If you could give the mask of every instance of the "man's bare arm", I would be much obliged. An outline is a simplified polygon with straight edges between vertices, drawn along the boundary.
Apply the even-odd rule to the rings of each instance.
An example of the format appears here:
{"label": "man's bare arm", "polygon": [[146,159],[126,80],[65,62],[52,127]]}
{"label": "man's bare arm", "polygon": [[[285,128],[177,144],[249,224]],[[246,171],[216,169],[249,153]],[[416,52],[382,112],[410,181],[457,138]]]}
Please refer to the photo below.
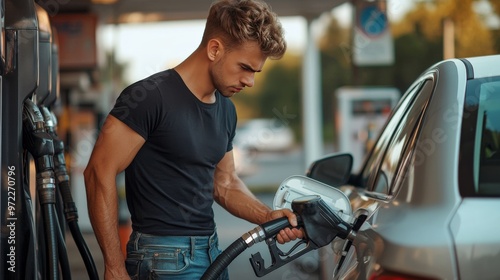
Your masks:
{"label": "man's bare arm", "polygon": [[[286,216],[289,220],[292,226],[297,226],[296,216],[289,210],[278,210],[274,211],[255,197],[240,178],[237,176],[234,164],[234,159],[232,151],[229,151],[219,163],[216,168],[214,180],[214,200],[235,216],[256,224],[261,224],[265,222]],[[282,243],[304,237],[303,231],[296,229],[287,229],[281,231],[278,237],[278,242]]]}
{"label": "man's bare arm", "polygon": [[142,137],[123,123],[114,117],[110,115],[105,122],[96,143],[88,164],[84,172],[88,209],[91,223],[98,242],[103,254],[105,265],[105,279],[129,279],[124,263],[124,257],[121,249],[118,231],[118,199],[116,183],[115,182],[117,174],[124,170],[131,162],[145,141]]}

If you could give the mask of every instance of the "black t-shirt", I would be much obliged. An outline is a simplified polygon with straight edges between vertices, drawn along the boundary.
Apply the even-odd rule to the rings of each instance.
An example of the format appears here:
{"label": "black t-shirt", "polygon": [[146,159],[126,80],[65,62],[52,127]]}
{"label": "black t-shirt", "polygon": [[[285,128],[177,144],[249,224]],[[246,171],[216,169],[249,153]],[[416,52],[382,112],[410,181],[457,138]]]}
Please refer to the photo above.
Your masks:
{"label": "black t-shirt", "polygon": [[216,102],[212,104],[203,103],[190,91],[176,71],[171,69],[156,74],[129,86],[119,96],[110,114],[122,121],[143,137],[146,141],[125,171],[126,197],[131,216],[133,229],[143,233],[159,235],[210,235],[215,227],[212,208],[213,200],[213,175],[216,166],[226,153],[231,150],[236,124],[236,113],[234,105],[229,99],[216,92]]}

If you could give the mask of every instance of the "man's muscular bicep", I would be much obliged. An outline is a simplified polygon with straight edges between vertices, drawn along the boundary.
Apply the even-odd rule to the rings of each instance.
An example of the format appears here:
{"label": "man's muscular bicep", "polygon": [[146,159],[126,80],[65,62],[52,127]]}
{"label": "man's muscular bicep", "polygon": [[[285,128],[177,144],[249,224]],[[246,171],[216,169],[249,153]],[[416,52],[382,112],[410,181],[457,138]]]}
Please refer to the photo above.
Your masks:
{"label": "man's muscular bicep", "polygon": [[90,159],[89,164],[103,165],[101,167],[109,170],[113,170],[118,173],[124,170],[128,166],[144,143],[145,139],[127,125],[111,115],[109,115],[106,120],[101,130]]}

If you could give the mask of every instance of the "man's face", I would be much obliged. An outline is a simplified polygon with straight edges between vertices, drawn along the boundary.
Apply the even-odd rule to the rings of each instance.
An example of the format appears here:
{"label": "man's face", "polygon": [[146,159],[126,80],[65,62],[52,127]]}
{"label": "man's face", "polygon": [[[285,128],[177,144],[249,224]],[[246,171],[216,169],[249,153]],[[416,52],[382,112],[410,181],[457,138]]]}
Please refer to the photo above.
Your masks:
{"label": "man's face", "polygon": [[211,78],[216,89],[220,91],[225,97],[230,97],[241,90],[245,87],[251,87],[254,85],[255,73],[260,72],[267,58],[261,51],[259,45],[255,42],[246,42],[239,47],[235,48],[230,51],[224,50],[217,56],[210,68],[210,72]]}

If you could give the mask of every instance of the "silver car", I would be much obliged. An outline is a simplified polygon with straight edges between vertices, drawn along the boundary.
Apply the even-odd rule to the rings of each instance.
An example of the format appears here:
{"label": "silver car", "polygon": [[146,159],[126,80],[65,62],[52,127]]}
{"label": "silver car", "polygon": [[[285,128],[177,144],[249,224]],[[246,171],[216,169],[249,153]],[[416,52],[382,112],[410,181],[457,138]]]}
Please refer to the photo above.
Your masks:
{"label": "silver car", "polygon": [[309,170],[308,176],[338,188],[349,198],[353,215],[352,225],[357,234],[355,240],[349,241],[336,238],[329,251],[332,260],[328,262],[334,279],[500,279],[500,55],[446,60],[431,66],[415,81],[403,96],[382,131],[375,145],[365,160],[362,169],[351,174],[352,157],[348,154],[338,154],[325,157],[314,163]]}

